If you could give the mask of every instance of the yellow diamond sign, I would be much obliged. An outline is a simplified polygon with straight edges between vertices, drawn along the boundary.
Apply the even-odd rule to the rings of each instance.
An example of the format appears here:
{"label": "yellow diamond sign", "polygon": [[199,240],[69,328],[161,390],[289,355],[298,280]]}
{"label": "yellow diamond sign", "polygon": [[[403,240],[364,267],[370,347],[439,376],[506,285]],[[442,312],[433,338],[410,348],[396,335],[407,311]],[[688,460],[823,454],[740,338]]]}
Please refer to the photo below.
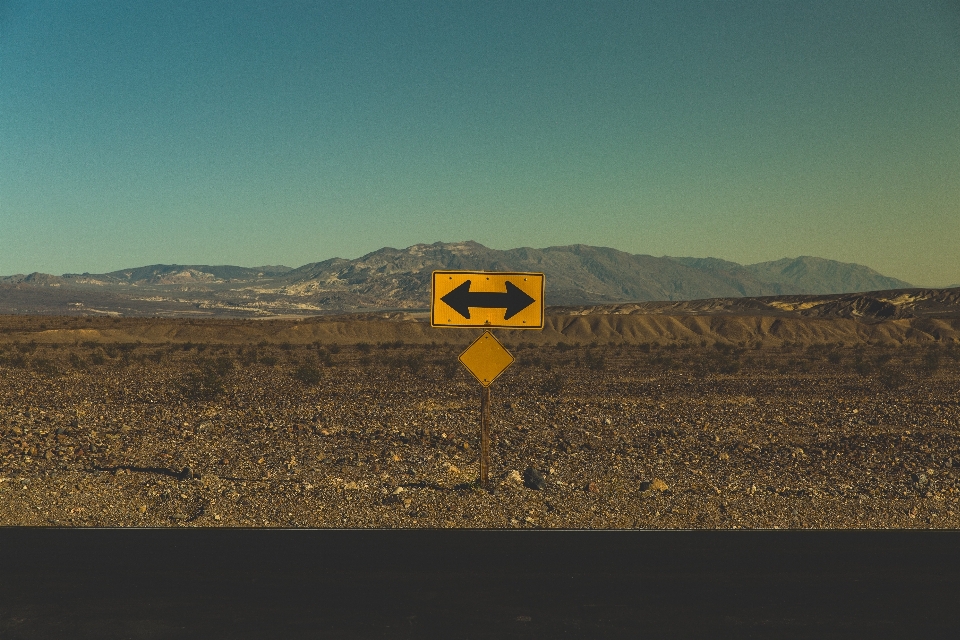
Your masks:
{"label": "yellow diamond sign", "polygon": [[477,378],[481,385],[488,386],[514,361],[513,357],[496,339],[490,331],[486,331],[459,356],[460,362]]}

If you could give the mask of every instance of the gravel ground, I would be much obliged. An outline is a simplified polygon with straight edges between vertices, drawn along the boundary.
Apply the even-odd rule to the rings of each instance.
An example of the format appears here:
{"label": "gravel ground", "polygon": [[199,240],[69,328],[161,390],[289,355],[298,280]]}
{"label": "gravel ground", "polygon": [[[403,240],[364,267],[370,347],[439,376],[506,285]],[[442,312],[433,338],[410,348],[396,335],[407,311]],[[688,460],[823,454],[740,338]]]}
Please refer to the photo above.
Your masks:
{"label": "gravel ground", "polygon": [[[68,346],[36,344],[0,345],[0,525],[56,526],[203,527],[734,528],[953,528],[960,526],[960,350],[957,345],[845,347],[826,345],[747,349],[721,345],[508,345],[518,360],[493,386],[493,490],[478,488],[479,386],[455,361],[462,347],[382,345],[121,345],[84,343]],[[531,466],[543,476],[542,489],[528,488]]]}

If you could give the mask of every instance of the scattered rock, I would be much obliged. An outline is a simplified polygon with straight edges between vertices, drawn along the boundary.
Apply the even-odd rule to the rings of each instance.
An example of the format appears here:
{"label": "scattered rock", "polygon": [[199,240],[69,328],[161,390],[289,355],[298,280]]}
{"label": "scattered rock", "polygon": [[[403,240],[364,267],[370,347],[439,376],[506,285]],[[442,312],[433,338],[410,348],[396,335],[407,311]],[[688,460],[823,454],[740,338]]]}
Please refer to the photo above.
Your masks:
{"label": "scattered rock", "polygon": [[523,477],[523,483],[527,488],[535,490],[541,490],[545,488],[546,484],[545,480],[540,472],[532,466],[528,466],[525,471]]}
{"label": "scattered rock", "polygon": [[354,481],[349,482],[345,483],[343,488],[346,490],[358,490],[359,488],[358,484]]}
{"label": "scattered rock", "polygon": [[187,480],[192,479],[199,476],[194,474],[194,472],[190,466],[185,466],[178,476],[180,480]]}
{"label": "scattered rock", "polygon": [[595,481],[591,481],[586,485],[585,490],[591,493],[599,493],[599,485]]}
{"label": "scattered rock", "polygon": [[650,485],[650,490],[660,491],[664,491],[669,488],[667,484],[661,479],[657,478],[652,481]]}
{"label": "scattered rock", "polygon": [[641,481],[639,485],[639,488],[641,492],[645,492],[651,489],[651,482],[649,481]]}
{"label": "scattered rock", "polygon": [[523,481],[520,473],[516,470],[509,470],[504,474],[503,478],[503,482],[508,483],[515,483],[519,484]]}

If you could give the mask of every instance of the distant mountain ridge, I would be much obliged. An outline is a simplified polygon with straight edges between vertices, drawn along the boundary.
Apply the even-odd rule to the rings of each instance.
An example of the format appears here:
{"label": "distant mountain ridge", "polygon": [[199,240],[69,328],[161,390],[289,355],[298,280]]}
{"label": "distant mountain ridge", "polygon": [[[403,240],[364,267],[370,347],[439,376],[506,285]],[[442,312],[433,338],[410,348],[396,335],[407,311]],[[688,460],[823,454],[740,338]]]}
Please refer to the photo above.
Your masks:
{"label": "distant mountain ridge", "polygon": [[885,276],[868,267],[807,256],[746,265],[715,258],[658,257],[581,244],[542,248],[491,249],[473,241],[450,243],[418,244],[405,249],[383,248],[354,260],[334,258],[293,268],[280,265],[255,267],[195,265],[150,265],[101,274],[21,275],[0,277],[0,287],[20,287],[16,297],[0,288],[0,313],[4,297],[28,300],[27,290],[61,291],[60,296],[71,299],[74,312],[95,298],[120,313],[148,313],[146,306],[191,308],[195,314],[299,314],[390,309],[423,309],[429,305],[430,275],[435,270],[533,271],[546,273],[546,304],[575,305],[809,294],[833,294],[909,288],[908,282]]}

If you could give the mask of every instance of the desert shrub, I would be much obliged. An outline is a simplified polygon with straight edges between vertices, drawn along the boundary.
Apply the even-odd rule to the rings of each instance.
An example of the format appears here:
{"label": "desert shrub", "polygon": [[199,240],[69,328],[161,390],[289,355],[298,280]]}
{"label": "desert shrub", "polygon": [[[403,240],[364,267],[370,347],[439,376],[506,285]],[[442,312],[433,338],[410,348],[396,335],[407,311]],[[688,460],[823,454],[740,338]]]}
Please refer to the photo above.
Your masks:
{"label": "desert shrub", "polygon": [[649,354],[651,350],[651,345],[648,343],[640,343],[637,348],[640,352]]}
{"label": "desert shrub", "polygon": [[16,349],[22,354],[31,354],[36,351],[38,345],[36,341],[31,341],[25,344],[15,343]]}
{"label": "desert shrub", "polygon": [[838,351],[832,351],[827,354],[827,358],[828,362],[834,365],[840,364],[842,362],[843,358],[842,354]]}
{"label": "desert shrub", "polygon": [[404,359],[400,356],[384,355],[379,359],[382,367],[389,369],[397,369],[401,368],[404,364]]}
{"label": "desert shrub", "polygon": [[234,369],[234,362],[229,356],[219,356],[218,357],[210,361],[208,365],[214,369],[219,376],[224,376]]}
{"label": "desert shrub", "polygon": [[551,376],[548,376],[544,381],[541,387],[542,394],[557,396],[562,392],[563,386],[563,377],[560,373],[556,373]]}
{"label": "desert shrub", "polygon": [[879,373],[878,378],[881,384],[889,390],[895,390],[903,386],[907,380],[906,376],[901,371],[894,369],[885,369]]}
{"label": "desert shrub", "polygon": [[59,376],[62,372],[55,362],[46,358],[35,358],[32,363],[33,369],[42,375],[50,377]]}
{"label": "desert shrub", "polygon": [[290,342],[281,342],[279,346],[281,350],[288,351],[292,350],[293,346]]}
{"label": "desert shrub", "polygon": [[259,362],[265,366],[272,367],[276,365],[278,361],[278,357],[271,355],[265,355],[260,357],[259,358]]}
{"label": "desert shrub", "polygon": [[518,364],[519,364],[521,368],[525,368],[536,367],[542,366],[543,362],[542,358],[538,356],[526,356],[520,360]]}
{"label": "desert shrub", "polygon": [[878,368],[881,368],[888,364],[893,358],[893,354],[889,353],[883,353],[879,354],[873,358],[873,365]]}
{"label": "desert shrub", "polygon": [[164,356],[164,353],[162,349],[157,349],[147,356],[148,359],[153,362],[159,364],[162,360]]}
{"label": "desert shrub", "polygon": [[196,346],[196,350],[199,354],[200,353],[206,350],[208,346],[206,343],[198,343]]}
{"label": "desert shrub", "polygon": [[606,368],[606,361],[605,356],[601,353],[594,353],[590,350],[588,350],[585,355],[584,362],[589,369],[596,371],[600,371]]}
{"label": "desert shrub", "polygon": [[189,341],[184,343],[179,347],[184,351],[188,351],[194,348],[195,345],[191,342]]}
{"label": "desert shrub", "polygon": [[258,352],[256,347],[249,347],[246,351],[240,350],[238,354],[240,362],[243,366],[249,366],[258,363]]}
{"label": "desert shrub", "polygon": [[460,365],[459,361],[445,360],[440,366],[442,378],[446,380],[451,380],[455,379],[462,369],[462,365]]}
{"label": "desert shrub", "polygon": [[307,386],[316,386],[321,380],[322,376],[321,371],[316,367],[308,364],[304,364],[300,366],[293,372],[292,377]]}
{"label": "desert shrub", "polygon": [[669,369],[673,367],[674,361],[673,357],[661,354],[659,354],[652,357],[649,361],[651,365],[660,366],[666,369]]}
{"label": "desert shrub", "polygon": [[859,375],[864,376],[869,375],[874,369],[873,365],[863,357],[862,351],[858,351],[855,355],[853,362],[851,365],[851,369]]}
{"label": "desert shrub", "polygon": [[92,353],[90,354],[89,359],[92,364],[97,366],[102,365],[106,362],[105,352],[101,349],[97,349]]}
{"label": "desert shrub", "polygon": [[334,361],[332,357],[331,352],[325,349],[318,350],[317,357],[318,361],[322,366],[326,367],[330,367],[334,366]]}
{"label": "desert shrub", "polygon": [[941,360],[941,355],[939,351],[934,350],[930,350],[922,356],[920,366],[919,368],[920,372],[927,376],[932,375],[940,368]]}
{"label": "desert shrub", "polygon": [[71,353],[68,359],[68,363],[75,369],[83,371],[87,369],[87,363],[79,355],[75,353]]}
{"label": "desert shrub", "polygon": [[360,366],[367,367],[372,364],[372,358],[367,355],[363,355],[358,359],[358,363]]}
{"label": "desert shrub", "polygon": [[371,351],[371,345],[366,342],[360,342],[355,345],[357,351],[363,354],[369,354]]}
{"label": "desert shrub", "polygon": [[717,364],[717,371],[724,374],[734,374],[739,372],[741,367],[740,361],[738,359],[731,357],[718,359]]}
{"label": "desert shrub", "polygon": [[225,392],[224,377],[234,366],[227,356],[215,359],[203,359],[198,362],[198,368],[185,376],[181,389],[188,398],[199,400],[209,400],[217,397]]}
{"label": "desert shrub", "polygon": [[423,368],[425,364],[425,358],[420,354],[412,354],[405,359],[406,366],[413,374],[419,373]]}
{"label": "desert shrub", "polygon": [[0,359],[0,363],[13,368],[27,368],[29,364],[29,360],[22,354],[18,353],[11,356]]}
{"label": "desert shrub", "polygon": [[556,351],[564,352],[575,348],[574,346],[563,341],[558,341],[555,346]]}
{"label": "desert shrub", "polygon": [[393,356],[385,356],[381,358],[382,365],[390,369],[397,370],[408,368],[411,372],[416,373],[420,372],[426,364],[425,358],[419,354],[413,354],[405,356],[400,354]]}
{"label": "desert shrub", "polygon": [[328,348],[330,353],[335,355],[340,353],[341,351],[341,346],[338,344],[331,344]]}

